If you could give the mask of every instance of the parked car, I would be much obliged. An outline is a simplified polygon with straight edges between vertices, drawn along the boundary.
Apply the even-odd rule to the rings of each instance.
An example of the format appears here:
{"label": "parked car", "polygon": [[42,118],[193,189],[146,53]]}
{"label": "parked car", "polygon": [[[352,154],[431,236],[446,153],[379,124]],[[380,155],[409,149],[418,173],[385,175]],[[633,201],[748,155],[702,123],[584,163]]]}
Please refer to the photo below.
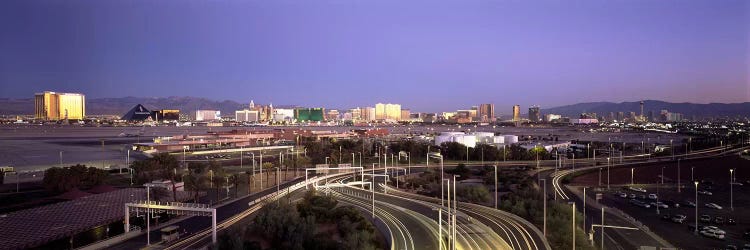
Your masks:
{"label": "parked car", "polygon": [[720,224],[724,224],[724,218],[720,216],[718,216],[714,218],[714,223],[722,225]]}
{"label": "parked car", "polygon": [[664,209],[668,209],[670,207],[662,202],[651,202],[650,205],[656,207]]}
{"label": "parked car", "polygon": [[744,238],[746,239],[750,239],[750,229],[749,229],[745,231],[743,235]]}
{"label": "parked car", "polygon": [[750,250],[750,244],[744,244],[742,248],[742,250]]}
{"label": "parked car", "polygon": [[682,203],[686,206],[689,207],[696,207],[696,203],[692,201],[688,200],[686,200]]}
{"label": "parked car", "polygon": [[722,230],[715,226],[707,226],[703,228],[704,231],[708,231],[723,235],[727,233],[723,230]]}
{"label": "parked car", "polygon": [[686,218],[686,216],[685,215],[677,214],[679,215],[674,215],[671,220],[676,223],[683,223]]}
{"label": "parked car", "polygon": [[696,192],[699,194],[711,196],[713,194],[709,191],[704,190],[700,190]]}
{"label": "parked car", "polygon": [[630,190],[638,192],[646,193],[647,191],[645,189],[638,187],[629,187]]}
{"label": "parked car", "polygon": [[667,221],[671,220],[671,216],[669,214],[665,214],[660,218],[663,220]]}
{"label": "parked car", "polygon": [[621,198],[627,198],[628,196],[626,193],[622,192],[617,192],[619,193],[615,194]]}
{"label": "parked car", "polygon": [[713,203],[706,203],[705,205],[706,207],[720,210],[723,208],[717,204]]}
{"label": "parked car", "polygon": [[663,201],[663,202],[671,207],[675,208],[679,208],[680,206],[680,204],[672,200],[667,200]]}
{"label": "parked car", "polygon": [[732,182],[731,185],[742,186],[744,186],[743,183],[739,182]]}
{"label": "parked car", "polygon": [[728,250],[738,250],[737,246],[733,245],[728,245],[723,249]]}
{"label": "parked car", "polygon": [[657,198],[659,197],[655,194],[649,194],[648,197],[648,199],[655,200],[659,199]]}
{"label": "parked car", "polygon": [[634,194],[629,194],[628,198],[629,197],[631,199],[635,199],[636,197],[636,195]]}
{"label": "parked car", "polygon": [[705,231],[700,231],[700,234],[706,237],[718,239],[724,239],[725,236],[721,234],[717,234],[713,232],[703,230]]}
{"label": "parked car", "polygon": [[706,223],[711,222],[711,217],[708,215],[705,214],[701,215],[699,219],[700,219],[701,222],[705,222]]}
{"label": "parked car", "polygon": [[735,225],[737,224],[736,220],[735,220],[732,218],[728,218],[727,220],[727,224],[731,225]]}
{"label": "parked car", "polygon": [[644,208],[648,208],[652,207],[648,204],[640,200],[639,200],[634,199],[630,200],[630,203],[636,206],[642,207]]}

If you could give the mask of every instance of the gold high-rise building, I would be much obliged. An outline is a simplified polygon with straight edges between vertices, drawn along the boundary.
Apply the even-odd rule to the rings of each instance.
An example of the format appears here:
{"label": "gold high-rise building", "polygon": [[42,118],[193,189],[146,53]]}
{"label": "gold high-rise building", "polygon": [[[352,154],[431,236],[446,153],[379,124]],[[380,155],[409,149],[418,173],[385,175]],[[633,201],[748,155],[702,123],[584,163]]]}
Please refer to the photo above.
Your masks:
{"label": "gold high-rise building", "polygon": [[514,105],[513,108],[513,121],[520,121],[520,105]]}
{"label": "gold high-rise building", "polygon": [[66,119],[77,120],[82,120],[85,116],[85,95],[78,93],[59,93],[48,91],[35,94],[35,116],[37,119],[50,120],[62,120]]}
{"label": "gold high-rise building", "polygon": [[375,106],[375,120],[384,120],[401,121],[401,104],[389,104],[377,103]]}

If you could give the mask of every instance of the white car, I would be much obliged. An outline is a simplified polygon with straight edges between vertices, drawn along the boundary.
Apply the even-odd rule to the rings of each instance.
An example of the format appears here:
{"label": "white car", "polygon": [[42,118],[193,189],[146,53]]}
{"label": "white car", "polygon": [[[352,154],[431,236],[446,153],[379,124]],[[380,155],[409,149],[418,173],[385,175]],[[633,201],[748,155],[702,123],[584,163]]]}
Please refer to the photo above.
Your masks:
{"label": "white car", "polygon": [[622,198],[627,198],[628,196],[628,194],[624,193],[619,193],[618,196]]}
{"label": "white car", "polygon": [[655,194],[650,194],[649,193],[648,198],[654,200],[658,199],[658,196]]}
{"label": "white car", "polygon": [[700,190],[696,192],[699,194],[711,196],[712,194],[712,192],[704,190]]}
{"label": "white car", "polygon": [[629,189],[633,191],[646,193],[647,191],[645,189],[638,187],[629,187]]}
{"label": "white car", "polygon": [[720,210],[723,208],[717,204],[713,203],[706,203],[705,205],[706,207]]}
{"label": "white car", "polygon": [[721,234],[717,234],[713,232],[704,230],[704,231],[699,232],[702,233],[700,234],[706,237],[720,239],[724,239],[725,235]]}
{"label": "white car", "polygon": [[656,207],[666,209],[670,208],[669,207],[669,206],[661,202],[651,202],[650,205]]}
{"label": "white car", "polygon": [[713,232],[713,233],[721,235],[725,235],[727,233],[723,230],[718,228],[719,227],[713,226],[707,226],[702,229],[705,231]]}

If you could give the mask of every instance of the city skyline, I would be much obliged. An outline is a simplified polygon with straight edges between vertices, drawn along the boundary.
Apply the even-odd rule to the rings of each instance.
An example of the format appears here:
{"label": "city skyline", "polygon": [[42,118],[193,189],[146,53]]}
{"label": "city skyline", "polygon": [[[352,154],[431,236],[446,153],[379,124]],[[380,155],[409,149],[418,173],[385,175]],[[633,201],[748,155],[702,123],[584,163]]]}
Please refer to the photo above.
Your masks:
{"label": "city skyline", "polygon": [[719,102],[732,103],[748,101],[748,3],[743,1],[681,1],[679,5],[668,1],[635,1],[603,3],[596,1],[582,1],[574,5],[550,2],[489,2],[435,3],[426,11],[424,3],[374,2],[343,3],[339,2],[296,3],[278,2],[217,2],[211,5],[176,1],[124,3],[89,1],[55,3],[58,8],[47,8],[48,0],[32,1],[4,1],[0,10],[0,34],[8,38],[0,47],[5,56],[0,61],[0,97],[25,98],[31,93],[49,89],[87,94],[91,98],[127,96],[198,96],[216,100],[232,100],[244,103],[250,96],[262,103],[287,103],[311,107],[326,98],[328,106],[349,107],[381,101],[399,103],[412,109],[434,112],[485,103],[494,103],[499,107],[516,104],[550,107],[571,104],[571,96],[578,102],[656,100],[699,103]]}

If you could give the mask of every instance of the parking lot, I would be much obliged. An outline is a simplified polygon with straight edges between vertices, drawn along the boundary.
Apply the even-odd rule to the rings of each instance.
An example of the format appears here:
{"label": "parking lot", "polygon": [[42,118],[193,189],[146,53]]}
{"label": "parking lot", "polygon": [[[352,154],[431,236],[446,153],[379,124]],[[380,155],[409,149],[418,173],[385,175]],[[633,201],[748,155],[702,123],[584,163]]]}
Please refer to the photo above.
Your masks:
{"label": "parking lot", "polygon": [[[685,249],[722,249],[729,244],[737,246],[741,249],[744,244],[750,244],[750,238],[743,235],[750,226],[750,162],[738,157],[723,157],[725,158],[684,162],[680,166],[681,186],[680,193],[677,189],[677,164],[654,164],[636,168],[633,172],[635,187],[643,188],[647,192],[630,191],[631,168],[610,169],[611,186],[609,191],[606,190],[606,170],[603,171],[602,204],[618,208],[636,219],[677,247]],[[691,180],[691,170],[694,166],[694,177],[704,182],[698,186],[698,191],[707,191],[712,194],[698,194],[698,216],[707,215],[711,222],[698,222],[698,226],[715,226],[726,232],[724,240],[695,235],[693,229],[689,229],[689,225],[695,224],[695,208],[687,205],[688,201],[694,201],[696,193],[695,187]],[[599,173],[595,171],[574,179],[573,185],[598,187]],[[655,206],[650,204],[657,200],[648,198],[649,194],[656,194],[661,202],[665,203],[670,208],[659,208],[659,215]],[[665,215],[673,216],[678,214],[686,217],[682,224],[661,218]],[[730,189],[730,168],[736,169],[735,181],[743,185],[736,184]],[[631,200],[631,195],[651,206],[647,208],[635,205]],[[715,203],[723,208],[719,209],[706,207],[706,203]],[[661,185],[661,174],[663,166],[665,183]],[[616,195],[621,192],[627,194],[627,199]],[[733,196],[734,211],[731,208],[730,196]],[[597,191],[587,193],[595,198]],[[721,217],[724,222],[717,222],[715,217]],[[736,224],[729,224],[729,219],[735,220]],[[676,208],[673,203],[681,205]]]}

